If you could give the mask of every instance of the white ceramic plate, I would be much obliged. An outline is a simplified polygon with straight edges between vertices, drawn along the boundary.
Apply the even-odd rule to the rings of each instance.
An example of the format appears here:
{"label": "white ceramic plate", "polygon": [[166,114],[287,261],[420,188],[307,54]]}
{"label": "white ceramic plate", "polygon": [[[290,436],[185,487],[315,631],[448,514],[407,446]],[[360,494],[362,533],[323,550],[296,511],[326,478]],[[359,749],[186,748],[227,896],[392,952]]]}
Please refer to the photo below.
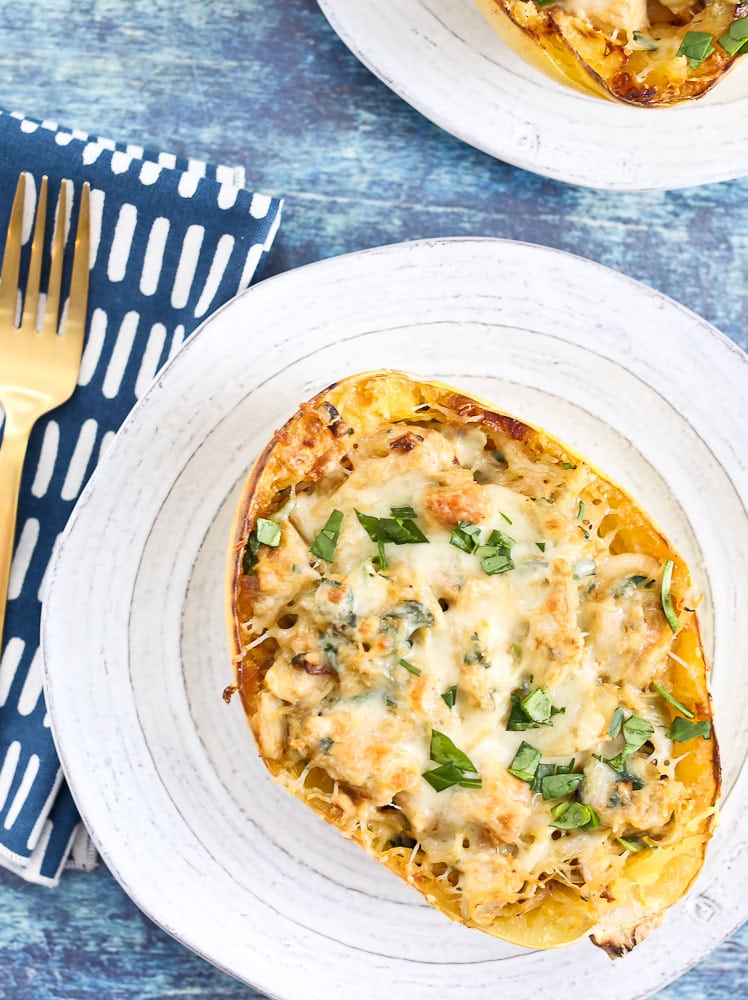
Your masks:
{"label": "white ceramic plate", "polygon": [[701,100],[671,109],[640,109],[588,97],[552,81],[517,57],[498,37],[471,0],[317,0],[332,27],[354,54],[397,94],[442,128],[491,155],[533,172],[575,184],[610,190],[671,189],[748,175],[748,130],[743,125],[748,119],[748,58]]}
{"label": "white ceramic plate", "polygon": [[[632,1000],[660,987],[722,940],[747,916],[748,845],[743,820],[748,802],[748,687],[742,666],[748,643],[747,433],[744,417],[747,358],[708,324],[655,292],[599,266],[556,251],[503,241],[461,240],[407,244],[325,261],[263,282],[219,311],[193,336],[130,416],[81,498],[51,568],[43,628],[47,696],[57,745],[78,806],[109,867],[142,909],[181,941],[248,983],[283,1000],[409,1000],[428,996],[475,1000],[578,997],[594,981],[596,993],[610,1000]],[[223,600],[225,555],[237,493],[257,451],[300,402],[342,375],[388,365],[452,382],[567,440],[639,497],[690,560],[705,598],[702,613],[707,649],[714,654],[714,688],[725,763],[727,800],[705,871],[689,900],[672,911],[664,929],[616,965],[586,941],[554,953],[528,952],[454,924],[271,782],[257,757],[238,699],[225,706],[220,692],[232,679],[224,633]]]}

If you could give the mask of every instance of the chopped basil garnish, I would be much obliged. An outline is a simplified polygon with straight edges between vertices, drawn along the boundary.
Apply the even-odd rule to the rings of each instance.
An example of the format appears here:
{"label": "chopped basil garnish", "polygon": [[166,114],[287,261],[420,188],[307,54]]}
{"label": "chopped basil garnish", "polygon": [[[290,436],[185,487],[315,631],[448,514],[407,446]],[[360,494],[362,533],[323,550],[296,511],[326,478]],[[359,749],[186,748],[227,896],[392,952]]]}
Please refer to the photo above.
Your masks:
{"label": "chopped basil garnish", "polygon": [[544,542],[536,542],[535,544],[540,551],[544,553],[546,548],[546,543]]}
{"label": "chopped basil garnish", "polygon": [[543,780],[548,776],[555,774],[557,770],[555,766],[551,764],[540,762],[537,767],[531,785],[531,790],[534,792],[540,792],[541,790]]}
{"label": "chopped basil garnish", "polygon": [[391,514],[394,518],[409,519],[415,519],[418,515],[412,506],[404,506],[402,507],[395,507],[391,508]]}
{"label": "chopped basil garnish", "polygon": [[709,721],[692,721],[677,716],[673,720],[667,732],[667,736],[675,742],[687,742],[700,736],[705,740],[711,739],[711,725]]}
{"label": "chopped basil garnish", "polygon": [[565,470],[571,470],[576,468],[573,464],[565,460],[562,464],[562,468]]}
{"label": "chopped basil garnish", "polygon": [[718,39],[718,43],[722,49],[730,55],[733,56],[748,48],[748,14],[733,21],[730,25],[726,33]]}
{"label": "chopped basil garnish", "polygon": [[499,511],[500,516],[509,524],[511,525],[513,523],[511,519],[505,514],[503,512]]}
{"label": "chopped basil garnish", "polygon": [[446,705],[450,708],[454,707],[456,702],[457,690],[457,685],[455,684],[450,687],[447,691],[443,692],[441,696]]}
{"label": "chopped basil garnish", "polygon": [[558,708],[552,705],[549,696],[542,688],[537,688],[522,698],[517,691],[511,695],[512,706],[506,728],[510,731],[521,731],[538,728],[543,725],[552,725],[552,716],[566,712],[564,707]]}
{"label": "chopped basil garnish", "polygon": [[[627,773],[626,765],[629,758],[647,742],[654,732],[654,728],[651,723],[640,717],[633,715],[626,720],[622,722],[618,731],[622,733],[625,743],[623,750],[612,758],[606,758],[593,753],[594,758],[606,764],[620,776],[621,780],[630,781],[637,787],[642,788],[641,780]],[[610,735],[614,720],[618,727],[617,709],[612,720],[609,730]]]}
{"label": "chopped basil garnish", "polygon": [[654,734],[654,727],[650,722],[638,716],[633,715],[622,724],[622,730],[625,741],[625,750],[629,756],[638,750]]}
{"label": "chopped basil garnish", "polygon": [[399,661],[401,666],[405,668],[407,671],[416,676],[421,676],[422,672],[421,669],[408,662],[408,661],[402,658]]}
{"label": "chopped basil garnish", "polygon": [[544,800],[548,800],[558,798],[562,798],[575,792],[583,781],[584,775],[580,773],[557,773],[553,774],[549,774],[542,778],[540,790]]}
{"label": "chopped basil garnish", "polygon": [[521,780],[531,784],[533,780],[539,764],[541,753],[529,744],[523,741],[520,746],[511,764],[508,769],[511,774]]}
{"label": "chopped basil garnish", "polygon": [[310,547],[310,551],[319,558],[329,562],[334,560],[335,552],[344,516],[342,512],[335,509],[330,515],[325,525],[319,533]]}
{"label": "chopped basil garnish", "polygon": [[482,784],[481,779],[477,775],[477,770],[466,754],[457,748],[447,735],[432,729],[430,749],[430,759],[442,766],[424,773],[423,777],[439,792],[456,784],[468,788],[480,788]]}
{"label": "chopped basil garnish", "polygon": [[553,807],[551,811],[554,818],[550,825],[558,829],[565,830],[581,829],[587,831],[599,828],[600,822],[598,815],[591,807],[579,802],[562,802]]}
{"label": "chopped basil garnish", "polygon": [[254,531],[249,536],[245,548],[242,561],[242,567],[244,575],[249,575],[254,568],[257,562],[257,557],[259,546],[259,542]]}
{"label": "chopped basil garnish", "polygon": [[577,514],[576,513],[577,520],[582,520],[584,516],[584,509],[585,509],[583,501],[580,500],[578,505]]}
{"label": "chopped basil garnish", "polygon": [[694,719],[694,713],[680,702],[671,694],[664,689],[658,684],[654,682],[653,686],[660,695],[663,698],[681,714],[688,719]]}
{"label": "chopped basil garnish", "polygon": [[257,518],[255,530],[258,542],[271,547],[279,547],[281,536],[281,529],[279,524],[274,521],[260,517]]}
{"label": "chopped basil garnish", "polygon": [[666,619],[673,633],[677,632],[679,625],[679,620],[673,608],[671,594],[671,586],[674,564],[673,560],[667,560],[664,565],[662,574],[661,589],[661,606]]}
{"label": "chopped basil garnish", "polygon": [[503,532],[495,529],[491,531],[485,543],[480,544],[480,527],[462,520],[452,532],[450,538],[450,543],[468,554],[475,554],[481,561],[481,565],[486,575],[495,575],[515,568],[510,553],[515,540]]}
{"label": "chopped basil garnish", "polygon": [[273,548],[279,547],[281,539],[281,527],[276,521],[268,518],[258,517],[253,530],[249,535],[242,558],[242,570],[245,575],[249,575],[256,565],[259,548],[261,544]]}
{"label": "chopped basil garnish", "polygon": [[685,56],[691,69],[696,69],[714,52],[713,37],[710,33],[695,31],[689,31],[685,35],[676,55]]}
{"label": "chopped basil garnish", "polygon": [[469,554],[474,553],[479,543],[480,528],[466,521],[461,521],[452,532],[450,538],[450,544]]}
{"label": "chopped basil garnish", "polygon": [[423,774],[424,779],[438,792],[442,791],[456,785],[467,788],[482,788],[482,782],[480,777],[467,777],[464,771],[454,765],[444,765]]}
{"label": "chopped basil garnish", "polygon": [[458,749],[448,736],[436,730],[432,730],[430,749],[430,758],[438,764],[451,764],[471,772],[476,772],[476,768],[464,752]]}
{"label": "chopped basil garnish", "polygon": [[614,712],[609,726],[608,733],[611,738],[614,739],[620,734],[622,726],[624,714],[623,708],[619,705]]}
{"label": "chopped basil garnish", "polygon": [[615,839],[629,852],[635,853],[643,849],[645,845],[637,841],[632,840],[628,838],[616,837]]}
{"label": "chopped basil garnish", "polygon": [[391,517],[385,518],[379,518],[356,511],[359,522],[374,543],[377,544],[379,568],[382,572],[388,568],[383,544],[390,542],[398,545],[422,543],[428,543],[429,540],[415,523],[416,514],[412,507],[396,507],[391,509]]}

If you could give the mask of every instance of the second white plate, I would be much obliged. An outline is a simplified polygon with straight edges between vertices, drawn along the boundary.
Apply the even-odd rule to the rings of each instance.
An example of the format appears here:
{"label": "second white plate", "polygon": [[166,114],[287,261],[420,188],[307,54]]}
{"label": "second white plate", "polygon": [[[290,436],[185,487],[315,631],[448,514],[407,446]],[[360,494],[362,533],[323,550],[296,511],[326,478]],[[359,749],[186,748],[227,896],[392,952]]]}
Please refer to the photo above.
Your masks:
{"label": "second white plate", "polygon": [[[84,819],[112,872],[144,911],[183,942],[241,979],[282,1000],[409,1000],[429,996],[463,1000],[572,1000],[590,987],[610,1000],[634,1000],[662,986],[718,943],[747,916],[748,845],[743,820],[748,803],[748,684],[741,666],[748,643],[748,519],[748,433],[744,419],[748,359],[706,323],[664,297],[609,270],[556,251],[500,241],[463,240],[409,244],[326,261],[260,283],[219,311],[191,338],[132,413],[86,489],[50,569],[43,628],[47,700],[64,769]],[[705,597],[701,612],[707,650],[713,655],[717,723],[723,742],[727,799],[705,870],[688,900],[670,912],[665,927],[617,965],[586,941],[552,953],[525,951],[452,923],[271,782],[258,758],[238,700],[225,706],[220,694],[232,677],[224,630],[225,555],[238,491],[257,452],[301,402],[341,375],[385,365],[452,382],[565,439],[635,494],[689,559]]]}
{"label": "second white plate", "polygon": [[346,45],[371,70],[406,101],[445,130],[497,158],[539,174],[578,185],[611,190],[670,189],[748,176],[748,129],[739,126],[748,120],[748,58],[702,99],[670,109],[641,109],[588,97],[556,83],[517,57],[502,41],[470,0],[317,0],[329,22]]}

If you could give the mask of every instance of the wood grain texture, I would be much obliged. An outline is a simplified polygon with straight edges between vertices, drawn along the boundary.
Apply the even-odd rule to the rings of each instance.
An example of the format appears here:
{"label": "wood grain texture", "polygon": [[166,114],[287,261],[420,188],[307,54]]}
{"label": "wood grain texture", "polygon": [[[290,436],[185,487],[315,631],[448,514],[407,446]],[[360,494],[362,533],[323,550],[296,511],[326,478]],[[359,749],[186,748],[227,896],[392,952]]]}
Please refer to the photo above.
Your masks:
{"label": "wood grain texture", "polygon": [[[246,164],[250,186],[286,198],[284,221],[266,273],[280,272],[313,260],[377,245],[430,236],[475,235],[522,239],[565,249],[612,266],[672,296],[716,325],[743,348],[748,347],[748,179],[673,192],[618,195],[593,192],[537,177],[496,161],[449,136],[417,114],[359,65],[331,31],[313,0],[288,0],[273,5],[251,0],[42,0],[34,3],[1,1],[0,6],[0,104],[114,138],[217,161]],[[15,1000],[196,997],[236,1000],[257,995],[190,953],[143,917],[103,867],[91,875],[68,874],[55,892],[25,885],[0,872],[0,997]],[[658,996],[662,1000],[714,999],[745,994],[748,989],[748,927]]]}

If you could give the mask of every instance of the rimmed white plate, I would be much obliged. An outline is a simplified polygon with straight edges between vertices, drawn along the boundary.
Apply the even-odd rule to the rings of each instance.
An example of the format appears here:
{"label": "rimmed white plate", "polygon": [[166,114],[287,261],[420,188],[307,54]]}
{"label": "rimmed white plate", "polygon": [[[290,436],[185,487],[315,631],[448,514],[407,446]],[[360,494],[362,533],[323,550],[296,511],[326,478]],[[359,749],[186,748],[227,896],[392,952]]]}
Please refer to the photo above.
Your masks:
{"label": "rimmed white plate", "polygon": [[[43,627],[46,691],[56,741],[76,802],[109,867],[142,909],[181,941],[236,976],[275,997],[311,1000],[442,997],[476,1000],[577,997],[591,983],[609,1000],[632,1000],[662,986],[724,938],[747,916],[748,842],[741,826],[748,800],[748,686],[741,666],[748,643],[748,521],[748,435],[743,414],[748,358],[706,323],[666,298],[605,268],[556,251],[503,241],[459,240],[404,244],[322,262],[264,281],[220,310],[192,337],[129,417],[79,502],[50,571]],[[618,965],[585,941],[554,953],[524,951],[451,923],[271,782],[257,757],[239,703],[224,704],[220,692],[232,680],[224,633],[223,594],[226,547],[239,488],[257,451],[302,399],[344,374],[388,365],[451,381],[564,438],[635,493],[690,559],[703,594],[702,623],[714,664],[714,689],[724,756],[727,799],[705,871],[687,902],[673,909],[664,928]]]}
{"label": "rimmed white plate", "polygon": [[415,108],[445,130],[493,156],[533,172],[578,185],[610,190],[670,189],[748,176],[748,130],[738,124],[748,120],[748,58],[702,99],[671,109],[640,109],[588,97],[556,83],[522,61],[498,37],[471,0],[317,0],[338,36],[373,73]]}

